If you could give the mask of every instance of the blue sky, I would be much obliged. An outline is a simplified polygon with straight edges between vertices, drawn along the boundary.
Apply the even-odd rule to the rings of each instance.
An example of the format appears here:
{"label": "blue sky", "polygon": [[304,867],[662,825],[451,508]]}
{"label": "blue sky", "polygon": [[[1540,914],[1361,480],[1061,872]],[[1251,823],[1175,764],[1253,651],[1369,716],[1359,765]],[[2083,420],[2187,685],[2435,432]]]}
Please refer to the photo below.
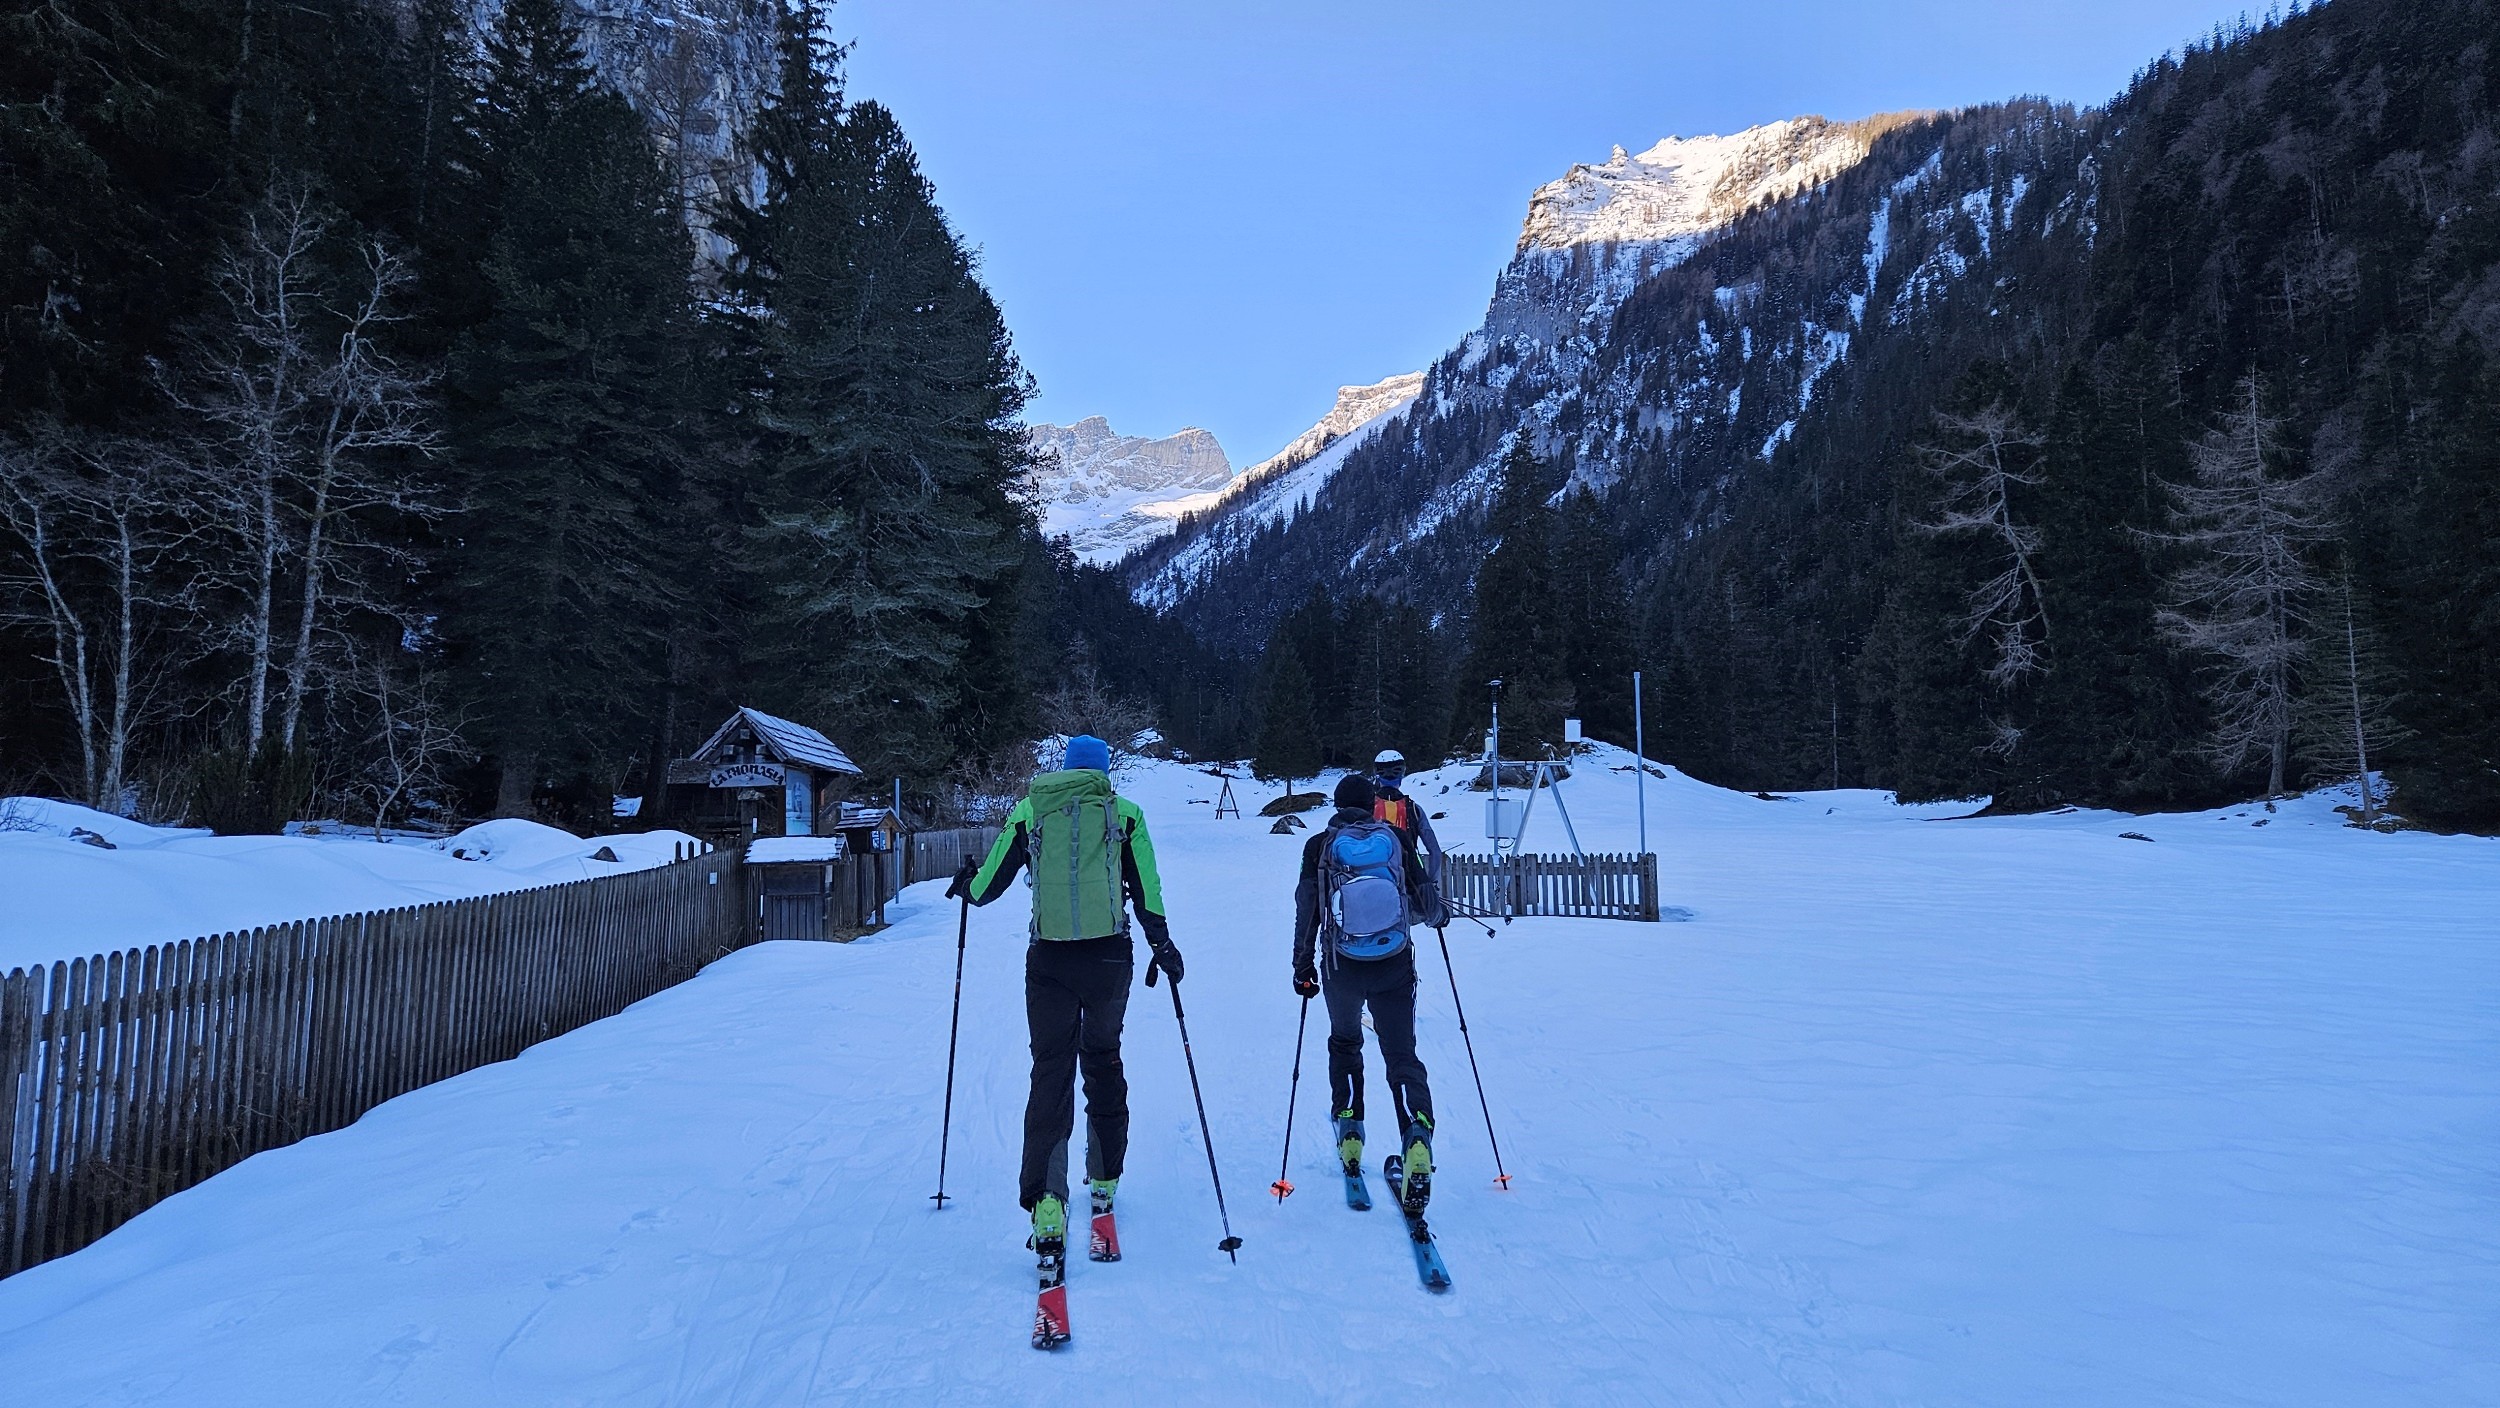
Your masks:
{"label": "blue sky", "polygon": [[1724,132],[1807,112],[1842,119],[1902,108],[1950,107],[2030,92],[2091,105],[2108,100],[2145,61],[2248,7],[2216,0],[1755,0],[1727,5],[1630,0],[1266,0],[1262,3],[1116,0],[839,0],[830,19],[853,48],[850,89],[896,110],[958,228],[975,248],[1041,393],[1032,418],[1065,421],[1100,413],[1122,432],[1162,435],[1192,424],[1213,430],[1238,465],[1264,457],[1327,411],[1337,386],[1421,368],[1476,324],[1535,187],[1619,144],[1636,152],[1664,136]]}

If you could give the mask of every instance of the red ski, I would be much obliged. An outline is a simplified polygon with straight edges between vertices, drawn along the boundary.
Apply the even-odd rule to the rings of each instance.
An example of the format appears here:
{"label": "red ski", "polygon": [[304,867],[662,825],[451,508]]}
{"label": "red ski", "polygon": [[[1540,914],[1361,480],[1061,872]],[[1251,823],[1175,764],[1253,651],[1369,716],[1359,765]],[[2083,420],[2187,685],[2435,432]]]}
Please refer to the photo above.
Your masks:
{"label": "red ski", "polygon": [[1114,1214],[1106,1210],[1092,1216],[1089,1246],[1089,1259],[1095,1262],[1118,1262],[1121,1256]]}
{"label": "red ski", "polygon": [[1058,1239],[1049,1239],[1038,1243],[1040,1288],[1031,1342],[1037,1350],[1054,1350],[1071,1338],[1064,1281],[1064,1243]]}

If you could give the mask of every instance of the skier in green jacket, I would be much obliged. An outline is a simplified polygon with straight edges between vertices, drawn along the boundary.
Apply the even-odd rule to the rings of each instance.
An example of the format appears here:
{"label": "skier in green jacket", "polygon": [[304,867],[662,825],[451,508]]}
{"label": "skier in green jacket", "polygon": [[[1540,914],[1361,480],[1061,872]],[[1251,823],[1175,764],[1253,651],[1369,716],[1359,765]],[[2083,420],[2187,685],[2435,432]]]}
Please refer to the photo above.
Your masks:
{"label": "skier in green jacket", "polygon": [[[1082,1069],[1087,1117],[1087,1174],[1097,1228],[1105,1228],[1126,1152],[1129,1116],[1120,1045],[1123,1016],[1135,965],[1128,913],[1132,908],[1151,952],[1150,964],[1177,985],[1183,974],[1182,956],[1169,939],[1161,886],[1144,813],[1133,801],[1115,795],[1108,775],[1109,751],[1102,739],[1079,735],[1067,744],[1062,770],[1037,776],[982,864],[967,863],[952,890],[983,906],[999,898],[1020,870],[1029,871],[1033,914],[1026,963],[1026,1004],[1032,1056],[1031,1083],[1024,1123],[1020,1202],[1032,1215],[1037,1243],[1064,1238],[1067,1206],[1067,1148],[1074,1125],[1074,1078]],[[1097,1259],[1117,1257],[1116,1240],[1108,1250],[1096,1243]]]}

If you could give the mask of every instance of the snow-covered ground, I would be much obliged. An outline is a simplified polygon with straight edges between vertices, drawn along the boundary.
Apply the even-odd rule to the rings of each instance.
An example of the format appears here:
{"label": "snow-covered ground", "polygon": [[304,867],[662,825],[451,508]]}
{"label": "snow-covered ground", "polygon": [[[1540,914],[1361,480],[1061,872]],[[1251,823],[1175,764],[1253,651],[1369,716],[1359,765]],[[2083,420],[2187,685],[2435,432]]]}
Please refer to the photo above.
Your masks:
{"label": "snow-covered ground", "polygon": [[[1650,829],[1677,924],[1537,920],[1449,934],[1514,1189],[1498,1191],[1437,952],[1427,952],[1422,1034],[1444,1127],[1434,1220],[1458,1284],[1441,1299],[1420,1291],[1392,1213],[1346,1211],[1327,1162],[1320,1033],[1308,1043],[1289,1201],[1272,1200],[1297,1005],[1286,979],[1295,837],[1212,815],[1213,777],[1148,763],[1124,784],[1153,817],[1240,1262],[1226,1263],[1166,991],[1133,990],[1127,1047],[1136,1141],[1121,1198],[1126,1261],[1070,1268],[1074,1343],[1051,1357],[1026,1347],[1032,1291],[1013,1179],[1026,1059],[1019,984],[1024,919],[1011,901],[973,914],[947,1210],[932,1210],[956,914],[931,885],[910,890],[877,940],[751,948],[618,1017],[384,1106],[349,1129],[259,1157],[150,1211],[91,1249],[0,1283],[0,1385],[25,1404],[1613,1403],[2474,1405],[2500,1396],[2500,843],[2340,828],[2326,801],[2149,819],[2102,813],[1966,820],[1856,792],[1761,801],[1669,777],[1649,785]],[[1565,787],[1591,849],[1632,848],[1632,775],[1608,754]],[[1459,840],[1481,799],[1421,787]],[[1541,804],[1530,844],[1559,840]],[[1252,814],[1273,789],[1234,784]]]}
{"label": "snow-covered ground", "polygon": [[[380,909],[548,885],[668,863],[676,846],[694,839],[674,830],[584,839],[550,826],[518,819],[490,820],[446,839],[375,841],[369,832],[344,831],[320,836],[217,836],[205,831],[155,828],[68,803],[16,797],[0,804],[0,950],[0,972],[283,921]],[[82,828],[113,844],[110,850],[73,837]],[[615,861],[592,859],[604,848]]]}

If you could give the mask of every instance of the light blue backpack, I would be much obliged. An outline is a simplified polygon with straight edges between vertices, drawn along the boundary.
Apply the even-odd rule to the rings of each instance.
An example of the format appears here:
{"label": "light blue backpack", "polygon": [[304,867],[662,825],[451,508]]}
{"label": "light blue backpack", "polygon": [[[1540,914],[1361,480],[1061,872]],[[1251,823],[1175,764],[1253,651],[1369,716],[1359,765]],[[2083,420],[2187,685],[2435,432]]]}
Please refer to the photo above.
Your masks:
{"label": "light blue backpack", "polygon": [[1396,830],[1381,821],[1373,820],[1349,823],[1332,831],[1322,851],[1323,894],[1334,955],[1357,961],[1374,961],[1394,956],[1408,945],[1410,917],[1402,842]]}

